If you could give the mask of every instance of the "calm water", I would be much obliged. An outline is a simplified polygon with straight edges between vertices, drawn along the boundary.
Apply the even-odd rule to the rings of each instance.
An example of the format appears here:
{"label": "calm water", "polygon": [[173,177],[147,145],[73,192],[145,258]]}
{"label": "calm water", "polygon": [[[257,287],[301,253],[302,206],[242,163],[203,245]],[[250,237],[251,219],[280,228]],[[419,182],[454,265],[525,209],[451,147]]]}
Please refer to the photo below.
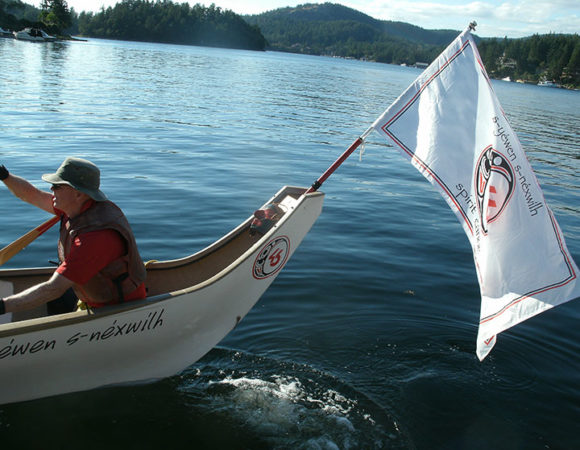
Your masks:
{"label": "calm water", "polygon": [[[469,243],[454,215],[431,185],[378,135],[370,135],[362,161],[355,154],[323,186],[327,196],[323,214],[276,282],[240,325],[214,350],[180,375],[150,385],[103,389],[0,407],[0,437],[3,448],[232,448],[567,449],[578,448],[577,425],[580,420],[580,301],[567,303],[500,335],[497,346],[483,363],[474,356],[479,310],[479,292]],[[38,44],[0,39],[0,163],[41,186],[40,174],[54,171],[67,154],[90,158],[103,169],[102,189],[124,209],[134,228],[144,259],[174,259],[200,250],[241,222],[284,184],[309,186],[419,74],[415,69],[329,58],[110,41]],[[495,81],[495,89],[522,142],[576,261],[580,261],[580,93]],[[46,219],[46,215],[16,200],[2,187],[0,238],[3,246]],[[8,263],[7,267],[45,266],[55,255],[56,232],[52,230]]]}

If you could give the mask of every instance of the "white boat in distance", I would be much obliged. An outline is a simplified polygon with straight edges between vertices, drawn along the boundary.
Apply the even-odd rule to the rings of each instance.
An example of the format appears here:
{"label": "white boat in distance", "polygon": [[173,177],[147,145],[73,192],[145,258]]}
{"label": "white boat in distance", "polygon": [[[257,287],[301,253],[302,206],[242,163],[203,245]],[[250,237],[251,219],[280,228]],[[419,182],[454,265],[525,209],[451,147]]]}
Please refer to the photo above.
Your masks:
{"label": "white boat in distance", "polygon": [[[22,401],[123,383],[151,381],[176,374],[200,359],[216,345],[240,322],[270,285],[308,232],[322,211],[324,194],[316,191],[307,193],[306,189],[286,186],[264,205],[261,211],[271,212],[275,210],[276,215],[265,214],[272,227],[263,233],[252,233],[252,217],[212,245],[193,255],[181,259],[146,263],[148,298],[141,300],[92,310],[84,310],[56,316],[33,318],[0,325],[0,404]],[[20,291],[50,277],[55,268],[0,269],[0,297]]]}
{"label": "white boat in distance", "polygon": [[14,36],[12,32],[5,30],[1,27],[0,28],[0,37],[11,38],[15,37]]}
{"label": "white boat in distance", "polygon": [[536,85],[543,87],[551,87],[556,88],[560,87],[560,86],[552,81],[544,80],[542,81],[541,81]]}
{"label": "white boat in distance", "polygon": [[29,27],[20,31],[12,33],[16,39],[29,41],[36,42],[50,42],[58,40],[56,37],[49,35],[41,29]]}

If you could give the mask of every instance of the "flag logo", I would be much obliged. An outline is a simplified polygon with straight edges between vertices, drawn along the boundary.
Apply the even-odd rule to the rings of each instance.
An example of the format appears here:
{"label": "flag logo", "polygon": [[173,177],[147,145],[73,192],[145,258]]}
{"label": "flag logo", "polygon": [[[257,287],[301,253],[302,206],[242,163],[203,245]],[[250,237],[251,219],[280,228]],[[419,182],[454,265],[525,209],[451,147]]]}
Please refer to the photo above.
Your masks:
{"label": "flag logo", "polygon": [[481,226],[484,234],[487,234],[490,224],[499,218],[507,206],[512,196],[514,189],[514,170],[507,158],[490,145],[484,149],[479,158],[476,168],[474,181]]}

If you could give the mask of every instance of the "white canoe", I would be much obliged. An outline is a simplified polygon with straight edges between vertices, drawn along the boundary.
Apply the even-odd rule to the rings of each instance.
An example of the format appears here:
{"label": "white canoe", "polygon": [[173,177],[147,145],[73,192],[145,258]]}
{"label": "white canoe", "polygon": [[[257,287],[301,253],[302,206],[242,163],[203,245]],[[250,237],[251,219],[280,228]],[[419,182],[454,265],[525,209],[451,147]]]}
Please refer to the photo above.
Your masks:
{"label": "white canoe", "polygon": [[[324,194],[317,192],[306,194],[303,188],[285,187],[266,203],[280,203],[285,212],[265,234],[250,234],[251,217],[231,232],[204,250],[186,258],[147,264],[148,299],[89,311],[81,311],[55,316],[30,319],[0,325],[0,404],[22,401],[123,383],[151,381],[176,374],[200,359],[226,336],[250,310],[274,280],[321,213]],[[20,291],[49,277],[54,268],[0,270],[0,296]]]}

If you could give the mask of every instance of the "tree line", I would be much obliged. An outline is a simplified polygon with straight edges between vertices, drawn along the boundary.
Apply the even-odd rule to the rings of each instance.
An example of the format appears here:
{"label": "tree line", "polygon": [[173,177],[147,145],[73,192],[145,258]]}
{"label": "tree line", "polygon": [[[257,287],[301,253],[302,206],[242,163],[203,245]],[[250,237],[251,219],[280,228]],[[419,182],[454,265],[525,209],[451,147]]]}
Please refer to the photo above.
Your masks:
{"label": "tree line", "polygon": [[547,80],[569,87],[580,88],[580,37],[577,33],[572,35],[549,34],[545,35],[534,35],[530,37],[521,39],[486,39],[478,44],[479,51],[490,76],[498,78],[510,77],[512,81],[520,80],[528,82],[535,82]]}
{"label": "tree line", "polygon": [[[17,0],[0,0],[0,26],[15,30],[30,26],[42,27],[50,33],[58,35],[77,34],[90,37],[221,47],[257,50],[264,50],[267,43],[258,27],[247,23],[242,17],[229,10],[223,10],[213,4],[207,7],[198,4],[191,6],[187,3],[174,3],[169,0],[123,0],[113,7],[103,8],[98,13],[86,12],[77,13],[69,9],[65,0],[42,0],[40,11]],[[32,17],[36,14],[36,20]]]}
{"label": "tree line", "polygon": [[30,5],[24,3],[19,0],[0,0],[0,27],[10,30],[17,31],[27,27],[35,26],[40,27],[45,25],[40,20],[40,10]]}
{"label": "tree line", "polygon": [[187,3],[178,4],[168,0],[123,0],[122,2],[96,13],[81,12],[78,17],[78,31],[81,35],[104,38],[209,46],[258,50],[264,50],[267,42],[258,27],[249,24],[240,16],[229,10],[223,10],[212,3],[208,8],[198,4],[191,6]]}

